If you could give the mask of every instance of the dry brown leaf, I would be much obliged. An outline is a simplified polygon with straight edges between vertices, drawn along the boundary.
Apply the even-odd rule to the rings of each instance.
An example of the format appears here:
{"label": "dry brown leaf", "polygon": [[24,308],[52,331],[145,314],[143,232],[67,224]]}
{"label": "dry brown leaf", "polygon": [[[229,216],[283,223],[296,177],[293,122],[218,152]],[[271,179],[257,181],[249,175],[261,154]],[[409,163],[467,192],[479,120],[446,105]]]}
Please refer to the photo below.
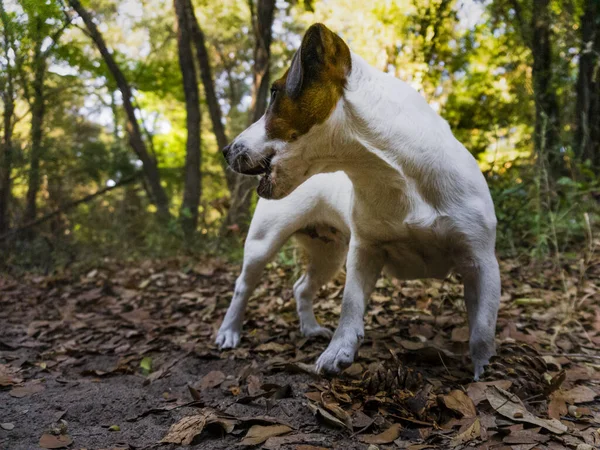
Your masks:
{"label": "dry brown leaf", "polygon": [[462,391],[457,389],[452,391],[447,395],[441,396],[442,401],[447,408],[452,410],[458,413],[463,417],[467,417],[468,418],[476,416],[476,409],[474,404],[472,400]]}
{"label": "dry brown leaf", "polygon": [[202,391],[219,386],[224,380],[225,382],[226,377],[224,373],[220,371],[211,371],[206,375],[202,378],[199,384],[199,390]]}
{"label": "dry brown leaf", "polygon": [[288,345],[284,345],[274,342],[268,342],[270,343],[265,343],[260,345],[255,348],[256,351],[261,352],[271,352],[282,353],[292,348]]}
{"label": "dry brown leaf", "polygon": [[[265,442],[261,448],[267,450],[279,450],[283,447],[287,448],[288,445],[297,444],[301,443],[306,445],[307,443],[318,444],[327,442],[328,438],[326,435],[313,433],[309,434],[303,433],[294,434],[283,436],[271,437]],[[323,448],[321,447],[311,447],[314,448]]]}
{"label": "dry brown leaf", "polygon": [[27,382],[24,386],[18,387],[14,387],[9,393],[9,395],[16,398],[20,398],[27,397],[42,391],[46,388],[41,383]]}
{"label": "dry brown leaf", "polygon": [[237,421],[232,419],[220,417],[215,411],[208,409],[204,409],[201,413],[196,415],[183,417],[180,421],[172,425],[166,435],[160,442],[163,443],[172,443],[186,445],[191,444],[195,437],[201,433],[208,424],[218,424],[227,434],[234,430]]}
{"label": "dry brown leaf", "polygon": [[595,391],[590,388],[586,386],[581,385],[563,392],[563,396],[566,402],[572,404],[591,402],[599,395]]}
{"label": "dry brown leaf", "polygon": [[309,401],[308,406],[312,413],[318,418],[319,418],[328,424],[338,428],[347,428],[347,425],[326,410],[320,406],[310,402]]}
{"label": "dry brown leaf", "polygon": [[248,431],[245,437],[240,443],[240,445],[249,445],[251,446],[260,444],[266,441],[267,439],[289,433],[293,430],[291,427],[284,425],[275,425],[269,426],[253,425]]}
{"label": "dry brown leaf", "polygon": [[547,442],[551,437],[548,435],[544,435],[539,433],[540,427],[532,429],[511,430],[510,435],[503,437],[503,442],[509,444],[538,444]]}
{"label": "dry brown leaf", "polygon": [[247,384],[248,394],[251,396],[257,395],[261,390],[261,381],[259,377],[255,375],[249,375],[246,380]]}
{"label": "dry brown leaf", "polygon": [[18,370],[9,365],[0,364],[0,387],[7,387],[22,383],[24,380],[16,375]]}
{"label": "dry brown leaf", "polygon": [[393,424],[387,429],[383,432],[378,434],[374,434],[366,435],[359,436],[359,440],[365,443],[372,444],[387,444],[391,443],[397,439],[400,435],[402,428],[401,424]]}
{"label": "dry brown leaf", "polygon": [[72,444],[72,440],[70,436],[66,435],[54,435],[46,433],[42,435],[39,441],[39,446],[46,449],[56,449],[65,448]]}
{"label": "dry brown leaf", "polygon": [[468,326],[465,326],[461,327],[455,327],[452,331],[451,336],[451,340],[454,342],[465,343],[469,341],[469,330]]}
{"label": "dry brown leaf", "polygon": [[496,381],[480,382],[474,382],[469,385],[467,389],[467,394],[471,399],[476,407],[481,401],[486,400],[485,390],[490,386],[497,386],[505,390],[507,390],[511,387],[512,383],[510,380],[494,380]]}
{"label": "dry brown leaf", "polygon": [[574,388],[566,391],[560,390],[553,392],[550,396],[550,401],[548,405],[548,415],[554,419],[559,419],[568,413],[568,409],[567,404],[571,404],[584,403],[593,401],[597,394],[591,389],[585,386],[578,386]]}
{"label": "dry brown leaf", "polygon": [[535,416],[527,410],[519,398],[515,395],[495,386],[490,386],[486,391],[486,397],[491,406],[500,414],[516,422],[523,422],[528,423],[542,427],[555,434],[562,434],[566,432],[568,428],[558,420],[552,419],[543,419]]}
{"label": "dry brown leaf", "polygon": [[454,448],[458,446],[466,443],[478,438],[481,437],[481,424],[479,418],[475,418],[472,424],[466,428],[463,432],[458,434],[452,438],[450,442],[451,448]]}

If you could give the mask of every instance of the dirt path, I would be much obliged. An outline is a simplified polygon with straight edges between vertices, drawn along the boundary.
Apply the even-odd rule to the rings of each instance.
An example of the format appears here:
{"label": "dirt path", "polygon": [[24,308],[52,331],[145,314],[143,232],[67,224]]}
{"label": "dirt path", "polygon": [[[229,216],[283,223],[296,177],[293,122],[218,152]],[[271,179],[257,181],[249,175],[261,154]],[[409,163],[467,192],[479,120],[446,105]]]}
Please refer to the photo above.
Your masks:
{"label": "dirt path", "polygon": [[[0,449],[73,448],[176,448],[189,441],[195,449],[237,449],[240,442],[270,449],[460,448],[466,446],[483,448],[544,449],[571,448],[581,450],[600,447],[600,403],[600,359],[599,266],[590,268],[586,282],[578,285],[578,273],[567,274],[568,291],[561,290],[561,281],[550,270],[537,277],[513,261],[503,261],[503,301],[498,327],[500,355],[487,373],[487,384],[470,382],[471,367],[466,354],[467,329],[460,284],[455,280],[399,283],[380,280],[366,319],[367,336],[357,361],[341,378],[329,379],[311,374],[311,365],[327,343],[322,340],[308,340],[300,337],[291,290],[293,275],[279,266],[270,267],[251,304],[240,349],[219,353],[212,341],[232,293],[237,268],[217,262],[166,261],[127,266],[106,262],[84,276],[0,277]],[[316,315],[332,328],[339,313],[342,278],[322,289]]]}

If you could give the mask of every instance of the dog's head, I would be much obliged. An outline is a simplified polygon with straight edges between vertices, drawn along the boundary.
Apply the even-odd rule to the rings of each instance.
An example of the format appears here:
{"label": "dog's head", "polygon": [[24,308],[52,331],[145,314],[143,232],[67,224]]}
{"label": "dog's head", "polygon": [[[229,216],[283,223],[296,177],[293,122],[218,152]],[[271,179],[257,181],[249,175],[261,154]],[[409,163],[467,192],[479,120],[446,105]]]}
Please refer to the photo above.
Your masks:
{"label": "dog's head", "polygon": [[[239,173],[251,175],[263,174],[258,187],[258,194],[262,197],[275,199],[285,197],[310,176],[315,149],[311,147],[309,132],[313,127],[324,124],[335,109],[342,95],[351,67],[351,56],[349,48],[342,39],[322,24],[314,24],[306,31],[301,44],[284,76],[273,83],[271,89],[271,99],[267,110],[263,117],[244,131],[229,145],[223,149],[224,156],[232,169]],[[309,150],[313,153],[310,157],[306,154]]]}

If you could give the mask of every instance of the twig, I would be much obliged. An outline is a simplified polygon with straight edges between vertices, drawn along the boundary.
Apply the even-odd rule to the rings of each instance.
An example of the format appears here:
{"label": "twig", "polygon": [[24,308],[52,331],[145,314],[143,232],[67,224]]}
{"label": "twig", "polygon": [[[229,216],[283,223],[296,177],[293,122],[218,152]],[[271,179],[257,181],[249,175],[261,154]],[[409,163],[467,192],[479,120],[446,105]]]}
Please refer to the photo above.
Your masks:
{"label": "twig", "polygon": [[95,198],[121,186],[131,183],[140,177],[142,173],[137,173],[134,175],[124,179],[112,186],[106,187],[75,201],[68,204],[46,215],[27,223],[20,227],[13,229],[2,235],[0,235],[0,242],[18,233],[36,226],[47,221],[56,216],[83,203],[89,202]]}
{"label": "twig", "polygon": [[570,358],[576,358],[585,359],[600,360],[600,355],[596,356],[597,355],[590,355],[578,353],[543,353],[545,354],[541,354],[541,356],[545,356],[560,357],[560,356]]}

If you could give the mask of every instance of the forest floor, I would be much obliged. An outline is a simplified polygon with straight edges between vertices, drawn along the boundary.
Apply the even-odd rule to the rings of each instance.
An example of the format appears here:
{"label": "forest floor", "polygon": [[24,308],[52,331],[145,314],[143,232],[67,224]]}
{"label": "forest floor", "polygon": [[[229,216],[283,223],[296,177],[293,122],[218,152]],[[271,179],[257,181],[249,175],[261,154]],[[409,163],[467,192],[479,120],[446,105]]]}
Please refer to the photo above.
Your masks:
{"label": "forest floor", "polygon": [[[499,353],[481,382],[472,382],[467,340],[468,336],[461,286],[457,279],[402,282],[380,279],[366,318],[366,337],[355,364],[335,379],[312,374],[312,365],[328,342],[300,337],[291,290],[295,270],[272,264],[250,303],[240,348],[221,352],[214,346],[214,337],[228,305],[239,267],[213,259],[200,263],[182,259],[126,265],[107,259],[85,275],[0,276],[0,449],[73,448],[174,449],[189,443],[195,449],[265,448],[270,450],[475,448],[527,450],[534,449],[600,449],[600,260],[591,260],[583,270],[577,260],[562,267],[531,268],[512,260],[501,260],[503,295],[497,330]],[[321,290],[315,309],[321,322],[333,328],[339,315],[343,274]]]}

